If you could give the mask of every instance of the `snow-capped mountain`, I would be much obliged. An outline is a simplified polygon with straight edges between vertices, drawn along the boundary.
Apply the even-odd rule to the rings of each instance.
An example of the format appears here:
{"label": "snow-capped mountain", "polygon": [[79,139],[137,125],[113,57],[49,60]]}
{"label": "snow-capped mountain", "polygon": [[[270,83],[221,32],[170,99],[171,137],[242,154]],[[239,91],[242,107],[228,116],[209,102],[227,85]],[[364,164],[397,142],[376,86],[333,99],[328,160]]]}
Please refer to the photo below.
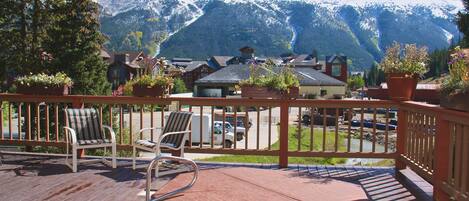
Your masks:
{"label": "snow-capped mountain", "polygon": [[[281,0],[135,0],[131,1],[115,0],[97,0],[102,7],[101,14],[102,30],[109,38],[108,49],[116,51],[143,49],[148,52],[168,57],[191,57],[202,59],[212,55],[236,55],[239,47],[246,45],[254,46],[258,56],[277,56],[285,52],[310,53],[314,48],[322,55],[341,53],[351,57],[353,67],[362,68],[368,67],[375,61],[379,61],[385,48],[395,41],[425,45],[432,49],[446,47],[454,40],[458,40],[461,36],[453,21],[456,13],[464,8],[461,0]],[[161,48],[156,44],[162,41]]]}

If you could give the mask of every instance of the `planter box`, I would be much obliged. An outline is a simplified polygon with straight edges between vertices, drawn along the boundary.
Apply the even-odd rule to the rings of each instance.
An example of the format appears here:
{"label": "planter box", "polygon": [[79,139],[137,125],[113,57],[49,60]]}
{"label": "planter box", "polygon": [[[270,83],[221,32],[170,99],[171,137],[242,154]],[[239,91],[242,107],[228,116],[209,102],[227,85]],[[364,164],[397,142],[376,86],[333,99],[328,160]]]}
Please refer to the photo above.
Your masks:
{"label": "planter box", "polygon": [[151,87],[135,85],[133,87],[133,95],[139,97],[164,97],[168,95],[170,91],[170,87],[164,86],[155,86]]}
{"label": "planter box", "polygon": [[258,87],[244,86],[242,87],[241,88],[241,96],[245,98],[252,98],[263,99],[267,98],[276,99],[296,99],[299,95],[299,87],[293,87],[288,91],[281,91],[273,89],[266,87]]}
{"label": "planter box", "polygon": [[412,100],[414,97],[415,92],[418,81],[418,77],[414,76],[410,76],[402,73],[390,73],[392,74],[388,74],[387,82],[388,88],[388,93],[389,97],[391,100],[400,101],[405,101]]}
{"label": "planter box", "polygon": [[17,93],[31,95],[42,95],[61,96],[68,95],[70,92],[70,87],[68,86],[59,86],[61,87],[54,86],[50,87],[42,86],[29,86],[19,85],[17,88]]}
{"label": "planter box", "polygon": [[449,95],[441,95],[440,98],[440,103],[441,107],[457,110],[469,112],[469,93],[457,93],[459,94]]}

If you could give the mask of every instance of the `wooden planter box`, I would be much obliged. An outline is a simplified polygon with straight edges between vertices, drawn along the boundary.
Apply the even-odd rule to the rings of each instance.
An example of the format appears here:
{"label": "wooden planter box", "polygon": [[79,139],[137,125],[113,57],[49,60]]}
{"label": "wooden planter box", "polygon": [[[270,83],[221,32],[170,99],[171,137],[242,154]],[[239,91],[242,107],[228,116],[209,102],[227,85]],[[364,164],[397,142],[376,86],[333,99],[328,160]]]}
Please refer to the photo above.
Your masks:
{"label": "wooden planter box", "polygon": [[441,107],[445,107],[445,108],[463,111],[469,112],[469,93],[457,93],[459,94],[449,95],[441,95],[440,98],[440,103]]}
{"label": "wooden planter box", "polygon": [[69,95],[70,91],[70,86],[59,86],[61,87],[55,86],[28,86],[21,85],[17,86],[17,93],[21,94],[34,95],[41,95],[60,96]]}
{"label": "wooden planter box", "polygon": [[170,87],[166,86],[155,86],[151,87],[138,85],[134,85],[133,88],[133,95],[139,97],[163,97],[167,96],[170,92]]}
{"label": "wooden planter box", "polygon": [[263,99],[267,98],[278,99],[296,99],[299,95],[299,87],[291,87],[289,91],[281,91],[273,89],[266,87],[258,87],[244,86],[242,87],[241,88],[241,96],[244,98],[252,98]]}

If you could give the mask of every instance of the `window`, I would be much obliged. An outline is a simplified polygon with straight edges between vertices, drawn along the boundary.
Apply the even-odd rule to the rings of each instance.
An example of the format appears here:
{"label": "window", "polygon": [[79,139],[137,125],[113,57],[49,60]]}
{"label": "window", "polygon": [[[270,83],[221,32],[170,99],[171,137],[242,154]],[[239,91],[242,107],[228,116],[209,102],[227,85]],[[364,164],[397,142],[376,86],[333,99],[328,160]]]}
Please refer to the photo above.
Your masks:
{"label": "window", "polygon": [[321,89],[320,92],[321,96],[326,96],[327,94],[327,90],[323,89]]}
{"label": "window", "polygon": [[334,63],[332,66],[332,76],[337,77],[341,76],[341,68],[342,68],[341,64]]}

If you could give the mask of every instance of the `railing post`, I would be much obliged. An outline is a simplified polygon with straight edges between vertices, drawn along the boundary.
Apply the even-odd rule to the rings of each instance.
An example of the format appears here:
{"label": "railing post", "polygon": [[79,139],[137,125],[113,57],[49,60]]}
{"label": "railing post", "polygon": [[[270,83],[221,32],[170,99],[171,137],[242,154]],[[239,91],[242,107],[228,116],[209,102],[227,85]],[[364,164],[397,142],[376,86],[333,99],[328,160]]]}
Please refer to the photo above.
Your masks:
{"label": "railing post", "polygon": [[398,171],[406,168],[406,164],[400,159],[402,154],[406,154],[406,140],[407,136],[408,118],[408,113],[405,109],[399,108],[398,111],[398,124],[397,131],[396,150],[395,167],[396,171]]}
{"label": "railing post", "polygon": [[280,142],[279,159],[279,164],[280,168],[287,168],[288,166],[288,132],[289,112],[289,105],[287,100],[283,100],[281,101],[280,110],[280,133],[279,138]]}
{"label": "railing post", "polygon": [[[75,99],[72,103],[72,107],[75,108],[80,109],[84,108],[84,103],[82,99]],[[78,149],[77,152],[78,158],[83,158],[85,157],[85,153],[84,149]]]}
{"label": "railing post", "polygon": [[435,149],[435,161],[433,177],[433,186],[434,184],[433,190],[434,200],[441,201],[449,201],[450,197],[443,189],[443,182],[448,181],[449,165],[452,161],[450,159],[450,142],[451,134],[450,129],[449,122],[443,119],[441,115],[436,115],[436,126]]}

